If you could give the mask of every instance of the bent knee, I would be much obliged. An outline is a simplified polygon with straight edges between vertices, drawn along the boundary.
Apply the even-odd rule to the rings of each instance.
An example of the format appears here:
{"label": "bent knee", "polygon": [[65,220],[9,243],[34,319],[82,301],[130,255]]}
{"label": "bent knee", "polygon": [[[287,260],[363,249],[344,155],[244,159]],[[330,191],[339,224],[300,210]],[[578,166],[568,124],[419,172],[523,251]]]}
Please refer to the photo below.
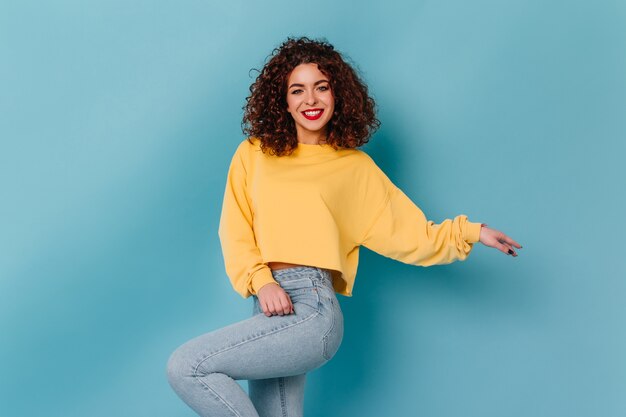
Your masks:
{"label": "bent knee", "polygon": [[183,349],[179,348],[172,353],[167,361],[166,372],[168,381],[173,388],[174,388],[186,378],[193,376],[194,372],[193,367],[184,353]]}

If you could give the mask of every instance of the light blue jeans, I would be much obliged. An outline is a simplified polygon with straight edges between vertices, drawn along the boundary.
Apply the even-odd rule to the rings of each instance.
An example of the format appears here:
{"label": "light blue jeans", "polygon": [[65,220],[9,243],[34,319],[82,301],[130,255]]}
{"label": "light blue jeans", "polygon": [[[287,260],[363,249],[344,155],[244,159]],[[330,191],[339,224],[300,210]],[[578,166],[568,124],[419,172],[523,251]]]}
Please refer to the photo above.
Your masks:
{"label": "light blue jeans", "polygon": [[[320,367],[330,360],[338,350],[343,336],[343,316],[333,288],[330,272],[321,268],[306,266],[299,266],[273,271],[274,278],[289,295],[292,301],[295,313],[281,316],[266,317],[260,308],[258,298],[254,296],[253,317],[194,338],[179,347],[170,357],[167,370],[169,383],[183,401],[201,416],[223,417],[301,417],[303,413],[305,373]],[[248,379],[249,397],[235,380]]]}

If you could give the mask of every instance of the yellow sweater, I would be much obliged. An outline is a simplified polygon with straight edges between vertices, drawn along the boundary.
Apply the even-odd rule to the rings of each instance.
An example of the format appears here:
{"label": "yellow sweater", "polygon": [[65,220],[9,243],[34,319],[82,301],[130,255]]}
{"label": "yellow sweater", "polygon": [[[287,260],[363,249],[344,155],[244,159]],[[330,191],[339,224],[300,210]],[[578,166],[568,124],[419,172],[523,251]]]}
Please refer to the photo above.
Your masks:
{"label": "yellow sweater", "polygon": [[293,154],[288,156],[271,156],[261,151],[259,138],[252,138],[253,144],[243,139],[233,156],[228,173],[218,233],[220,237],[226,272],[235,290],[244,298],[257,293],[262,286],[275,281],[267,262],[282,262],[320,267],[333,270],[333,285],[337,293],[351,297],[358,264],[359,249],[361,245],[387,257],[409,264],[424,266],[449,263],[467,258],[474,243],[479,241],[481,223],[470,222],[464,214],[437,224],[427,220],[423,212],[393,183],[364,151],[356,149],[334,149],[328,145],[299,144]]}

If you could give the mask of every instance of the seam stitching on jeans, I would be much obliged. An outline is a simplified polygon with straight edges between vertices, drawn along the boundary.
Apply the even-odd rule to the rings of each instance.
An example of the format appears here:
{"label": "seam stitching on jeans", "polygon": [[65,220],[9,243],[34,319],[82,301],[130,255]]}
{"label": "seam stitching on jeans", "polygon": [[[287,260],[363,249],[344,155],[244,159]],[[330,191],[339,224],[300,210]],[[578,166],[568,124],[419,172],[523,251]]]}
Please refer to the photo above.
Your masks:
{"label": "seam stitching on jeans", "polygon": [[327,348],[328,341],[328,337],[335,327],[335,313],[334,304],[332,298],[330,300],[331,304],[331,308],[332,312],[331,317],[331,324],[330,328],[326,331],[323,337],[323,355],[325,359],[330,360],[330,358],[328,354],[328,346]]}
{"label": "seam stitching on jeans", "polygon": [[225,401],[218,393],[206,384],[199,380],[198,375],[194,375],[195,379],[197,380],[217,397],[236,417],[242,417],[235,409],[231,407],[232,406]]}
{"label": "seam stitching on jeans", "polygon": [[285,388],[286,381],[284,377],[279,377],[278,381],[279,383],[279,389],[281,401],[281,410],[283,417],[287,417],[286,397]]}

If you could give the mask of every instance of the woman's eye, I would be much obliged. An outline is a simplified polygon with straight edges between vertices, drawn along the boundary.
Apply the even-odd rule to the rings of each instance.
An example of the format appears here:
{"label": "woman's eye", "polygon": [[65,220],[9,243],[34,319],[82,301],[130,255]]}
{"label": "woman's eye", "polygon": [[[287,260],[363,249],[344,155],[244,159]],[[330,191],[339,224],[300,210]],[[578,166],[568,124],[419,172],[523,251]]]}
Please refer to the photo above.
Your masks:
{"label": "woman's eye", "polygon": [[[323,91],[324,92],[330,90],[330,87],[326,85],[327,86],[319,86],[318,89],[319,91]],[[291,91],[291,94],[299,94],[303,92],[305,90],[300,89],[296,89]]]}

